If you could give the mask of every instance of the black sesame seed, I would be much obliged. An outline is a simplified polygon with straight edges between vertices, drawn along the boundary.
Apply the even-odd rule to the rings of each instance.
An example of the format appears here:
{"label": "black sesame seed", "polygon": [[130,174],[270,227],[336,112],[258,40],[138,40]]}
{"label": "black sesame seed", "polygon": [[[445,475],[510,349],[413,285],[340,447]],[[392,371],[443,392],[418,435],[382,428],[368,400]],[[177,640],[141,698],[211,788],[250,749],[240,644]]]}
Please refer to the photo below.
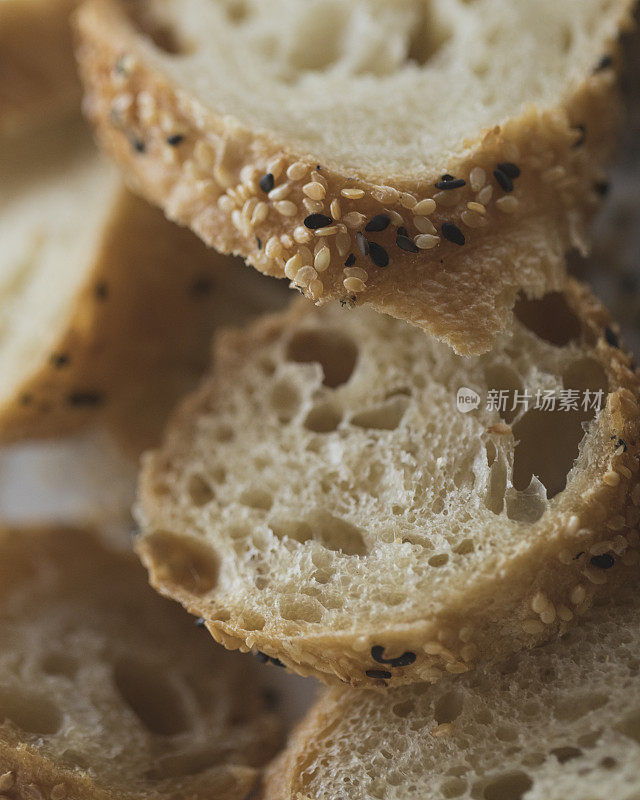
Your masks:
{"label": "black sesame seed", "polygon": [[260,237],[256,236],[256,243],[258,250],[261,250],[262,248],[262,243]]}
{"label": "black sesame seed", "polygon": [[304,224],[308,229],[314,230],[329,226],[333,222],[330,216],[318,213],[313,213],[305,217]]}
{"label": "black sesame seed", "polygon": [[366,257],[369,253],[369,242],[360,231],[356,235],[356,241],[359,249],[362,255]]}
{"label": "black sesame seed", "polygon": [[199,617],[194,620],[194,625],[199,628],[204,628],[206,627],[206,623],[205,618],[201,617]]}
{"label": "black sesame seed", "polygon": [[615,348],[619,348],[619,338],[613,330],[608,326],[605,329],[605,339],[609,345]]}
{"label": "black sesame seed", "polygon": [[20,398],[20,403],[23,405],[29,405],[32,403],[33,399],[32,395],[28,394],[22,394]]}
{"label": "black sesame seed", "polygon": [[184,134],[173,134],[166,139],[168,145],[174,147],[180,145],[184,140]]}
{"label": "black sesame seed", "polygon": [[462,179],[456,179],[452,176],[448,175],[443,175],[440,181],[436,182],[435,187],[440,190],[453,190],[462,187],[466,185],[466,181]]}
{"label": "black sesame seed", "polygon": [[344,263],[344,267],[349,267],[356,263],[356,258],[354,254],[350,253]]}
{"label": "black sesame seed", "polygon": [[611,55],[605,54],[600,60],[594,69],[595,73],[602,71],[612,66],[613,62],[613,59]]}
{"label": "black sesame seed", "polygon": [[213,287],[213,283],[210,278],[204,277],[199,277],[194,280],[191,285],[190,289],[191,293],[197,296],[201,296],[210,293]]}
{"label": "black sesame seed", "polygon": [[70,405],[77,406],[96,406],[101,404],[104,400],[104,394],[100,392],[90,391],[77,391],[69,394],[67,400]]}
{"label": "black sesame seed", "polygon": [[393,676],[389,671],[385,670],[373,669],[369,669],[364,673],[369,677],[374,679],[383,680],[389,679]]}
{"label": "black sesame seed", "polygon": [[627,445],[625,441],[621,438],[618,438],[617,442],[616,443],[616,450],[620,447],[624,448],[623,449],[623,453],[627,451]]}
{"label": "black sesame seed", "polygon": [[137,137],[131,137],[131,145],[134,151],[138,153],[144,153],[146,150],[146,146],[143,140]]}
{"label": "black sesame seed", "polygon": [[454,224],[449,222],[444,222],[441,229],[444,238],[453,243],[459,246],[463,246],[466,240],[464,235],[460,229]]}
{"label": "black sesame seed", "polygon": [[388,664],[393,667],[400,667],[409,665],[415,662],[416,658],[415,653],[408,651],[395,658],[386,659],[383,657],[384,647],[377,645],[371,648],[371,657],[377,662],[383,664]]}
{"label": "black sesame seed", "polygon": [[269,193],[274,187],[275,183],[275,179],[272,173],[266,173],[260,178],[259,183],[260,189],[265,193]]}
{"label": "black sesame seed", "polygon": [[382,231],[386,229],[390,223],[390,217],[385,214],[378,214],[371,219],[365,226],[365,231],[370,232],[378,232]]}
{"label": "black sesame seed", "polygon": [[577,148],[581,147],[584,143],[586,138],[586,126],[583,124],[578,124],[574,126],[577,131],[579,131],[579,135],[577,140],[573,143],[573,148]]}
{"label": "black sesame seed", "polygon": [[412,239],[408,236],[398,233],[396,240],[396,245],[404,251],[414,253],[419,253],[419,248],[415,244]]}
{"label": "black sesame seed", "polygon": [[615,562],[613,556],[607,553],[605,553],[600,555],[592,556],[590,560],[591,565],[599,569],[609,569],[613,567]]}
{"label": "black sesame seed", "polygon": [[61,368],[67,365],[70,360],[68,354],[53,354],[50,360],[52,365],[57,368]]}
{"label": "black sesame seed", "polygon": [[493,171],[494,177],[500,186],[504,191],[508,193],[513,191],[514,187],[513,183],[510,177],[504,172],[500,168]]}
{"label": "black sesame seed", "polygon": [[609,182],[605,181],[599,181],[594,184],[594,190],[599,196],[604,197],[608,193],[610,186]]}
{"label": "black sesame seed", "polygon": [[389,256],[385,248],[374,242],[368,242],[369,250],[369,257],[374,265],[380,268],[384,268],[388,266],[389,262]]}
{"label": "black sesame seed", "polygon": [[94,293],[96,298],[100,300],[106,299],[108,292],[108,287],[105,282],[101,282],[96,284],[94,288]]}
{"label": "black sesame seed", "polygon": [[516,179],[520,176],[521,172],[519,167],[515,164],[511,162],[502,162],[497,164],[497,168],[510,178],[512,179]]}
{"label": "black sesame seed", "polygon": [[573,560],[577,560],[586,553],[584,552],[586,551],[580,551],[580,552],[575,555],[577,556],[574,556]]}

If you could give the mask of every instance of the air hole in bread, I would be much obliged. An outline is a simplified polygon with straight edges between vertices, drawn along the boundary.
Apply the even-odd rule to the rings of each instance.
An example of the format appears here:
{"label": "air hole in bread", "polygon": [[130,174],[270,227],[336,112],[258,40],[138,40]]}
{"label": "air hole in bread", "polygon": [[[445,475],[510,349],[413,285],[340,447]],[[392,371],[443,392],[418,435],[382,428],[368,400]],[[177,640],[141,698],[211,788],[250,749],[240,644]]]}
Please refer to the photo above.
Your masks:
{"label": "air hole in bread", "polygon": [[249,12],[246,3],[242,0],[227,0],[225,11],[229,21],[234,24],[238,24],[246,20]]}
{"label": "air hole in bread", "polygon": [[395,430],[400,424],[409,404],[409,399],[405,396],[401,395],[393,398],[381,405],[361,412],[351,418],[351,424],[357,427],[370,429],[389,430]]}
{"label": "air hole in bread", "polygon": [[218,564],[209,548],[192,538],[177,535],[167,531],[156,531],[145,538],[144,547],[153,562],[154,574],[160,584],[166,584],[179,591],[184,591],[198,595],[204,595],[216,586],[218,575]]}
{"label": "air hole in bread", "polygon": [[188,490],[189,496],[193,503],[197,507],[201,507],[206,505],[214,499],[215,495],[209,483],[199,474],[193,474],[190,478],[188,484]]}
{"label": "air hole in bread", "polygon": [[247,631],[261,631],[264,627],[266,623],[265,617],[260,613],[256,611],[252,611],[245,609],[240,619],[240,626]]}
{"label": "air hole in bread", "polygon": [[460,714],[463,708],[463,698],[461,694],[453,690],[439,697],[434,708],[434,717],[437,723],[440,724],[453,722]]}
{"label": "air hole in bread", "polygon": [[45,656],[42,661],[41,666],[45,674],[61,676],[71,679],[75,677],[78,667],[78,662],[76,658],[63,653],[58,653],[52,652]]}
{"label": "air hole in bread", "polygon": [[340,59],[346,45],[346,35],[349,29],[350,12],[348,5],[338,2],[325,2],[321,4],[309,4],[302,15],[298,18],[297,25],[298,30],[294,32],[287,59],[289,68],[286,76],[291,80],[295,79],[297,73],[304,71],[323,71]]}
{"label": "air hole in bread", "polygon": [[553,756],[555,756],[559,763],[563,764],[582,755],[582,750],[578,748],[570,746],[566,746],[564,747],[555,748],[550,751]]}
{"label": "air hole in bread", "polygon": [[239,498],[241,503],[246,506],[255,509],[269,511],[273,504],[273,497],[268,491],[253,487],[243,491]]}
{"label": "air hole in bread", "polygon": [[607,695],[595,693],[575,695],[562,701],[555,709],[555,715],[557,719],[564,721],[572,722],[577,720],[589,713],[603,706],[607,703],[608,699]]}
{"label": "air hole in bread", "polygon": [[287,351],[287,359],[299,363],[319,363],[323,371],[323,384],[331,388],[335,388],[347,382],[353,373],[358,355],[357,347],[350,338],[335,330],[326,330],[315,329],[299,331],[293,335],[288,344]]}
{"label": "air hole in bread", "polygon": [[547,498],[552,498],[565,488],[567,476],[578,454],[578,447],[584,435],[583,423],[589,415],[581,411],[566,411],[562,410],[548,411],[533,409],[526,412],[523,416],[513,427],[513,435],[517,442],[514,454],[513,484],[517,491],[524,491],[529,487],[532,477],[536,476],[546,489]]}
{"label": "air hole in bread", "polygon": [[486,449],[487,461],[489,468],[489,476],[486,493],[484,501],[485,507],[497,515],[503,512],[504,507],[505,495],[507,487],[507,466],[504,458],[498,459],[498,453],[497,448],[493,441],[489,440],[485,445]]}
{"label": "air hole in bread", "polygon": [[270,524],[271,529],[278,538],[289,538],[301,543],[316,541],[328,550],[351,556],[356,555],[367,555],[367,548],[361,532],[358,528],[347,521],[334,516],[325,511],[318,511],[304,521],[295,522],[291,521]]}
{"label": "air hole in bread", "polygon": [[474,552],[475,547],[472,539],[465,539],[459,543],[455,549],[455,553],[462,555],[467,555]]}
{"label": "air hole in bread", "polygon": [[484,373],[488,391],[507,391],[508,402],[505,409],[500,411],[501,417],[509,424],[515,417],[519,407],[512,409],[513,401],[516,391],[521,395],[523,391],[523,385],[520,379],[514,370],[505,365],[497,364],[486,366]]}
{"label": "air hole in bread", "polygon": [[304,421],[304,427],[308,430],[318,433],[328,433],[336,430],[341,421],[341,413],[329,403],[324,403],[315,406],[310,410]]}
{"label": "air hole in bread", "polygon": [[569,389],[578,390],[581,394],[580,400],[582,400],[582,394],[587,390],[594,392],[602,391],[603,395],[603,406],[608,388],[608,382],[606,373],[601,363],[594,359],[590,358],[581,358],[569,364],[564,371],[562,376],[564,389]]}
{"label": "air hole in bread", "polygon": [[577,744],[582,748],[587,749],[591,749],[596,746],[600,738],[602,732],[600,730],[581,735],[577,740]]}
{"label": "air hole in bread", "polygon": [[283,598],[280,603],[279,611],[282,618],[294,622],[317,623],[321,622],[323,617],[323,609],[319,602],[309,597],[297,596],[294,598]]}
{"label": "air hole in bread", "polygon": [[514,313],[518,320],[540,338],[556,346],[564,346],[580,338],[581,328],[579,319],[569,306],[565,296],[558,292],[552,292],[537,300],[520,298],[514,308]]}
{"label": "air hole in bread", "polygon": [[27,733],[43,735],[57,733],[62,723],[62,715],[58,707],[47,698],[34,692],[25,692],[17,687],[7,687],[0,687],[0,721],[8,721]]}
{"label": "air hole in bread", "polygon": [[408,700],[397,704],[392,707],[392,713],[396,716],[400,718],[405,718],[411,714],[414,710],[415,704],[413,700]]}
{"label": "air hole in bread", "polygon": [[640,710],[635,710],[626,717],[617,727],[618,731],[629,738],[640,744]]}
{"label": "air hole in bread", "polygon": [[499,726],[495,732],[496,737],[499,741],[506,742],[514,742],[518,737],[518,732],[516,728],[511,726]]}
{"label": "air hole in bread", "polygon": [[430,566],[438,568],[447,564],[450,556],[446,553],[442,553],[433,556],[429,558],[428,562]]}
{"label": "air hole in bread", "polygon": [[161,20],[147,7],[139,3],[128,4],[126,10],[135,24],[153,43],[157,48],[170,55],[187,55],[195,50],[195,46],[179,38],[174,26],[167,24]]}
{"label": "air hole in bread", "polygon": [[90,766],[90,760],[88,756],[72,748],[67,748],[62,753],[60,758],[62,763],[66,766],[79,769],[88,769]]}
{"label": "air hole in bread", "polygon": [[443,782],[440,789],[443,797],[447,800],[452,800],[463,795],[467,790],[468,784],[460,778],[453,777]]}
{"label": "air hole in bread", "polygon": [[230,426],[224,425],[219,425],[214,434],[215,440],[221,443],[225,443],[230,442],[235,438],[235,434],[233,430]]}
{"label": "air hole in bread", "polygon": [[434,14],[434,8],[432,3],[421,3],[415,7],[418,18],[410,36],[407,59],[419,65],[423,65],[430,61],[434,56],[446,43],[452,35],[452,28]]}
{"label": "air hole in bread", "polygon": [[271,391],[271,406],[277,414],[280,422],[285,423],[290,421],[295,414],[299,407],[300,399],[297,389],[285,380],[281,380],[274,385]]}
{"label": "air hole in bread", "polygon": [[188,720],[179,693],[152,665],[133,659],[123,659],[114,666],[114,683],[121,697],[146,728],[153,734],[164,736],[171,736],[188,730]]}
{"label": "air hole in bread", "polygon": [[192,753],[183,753],[161,757],[151,769],[144,776],[151,780],[162,780],[179,778],[197,774],[205,770],[218,765],[224,756],[221,752],[200,751]]}
{"label": "air hole in bread", "polygon": [[532,788],[533,782],[527,774],[521,771],[516,771],[494,778],[491,782],[485,785],[483,793],[484,800],[520,800],[527,791]]}

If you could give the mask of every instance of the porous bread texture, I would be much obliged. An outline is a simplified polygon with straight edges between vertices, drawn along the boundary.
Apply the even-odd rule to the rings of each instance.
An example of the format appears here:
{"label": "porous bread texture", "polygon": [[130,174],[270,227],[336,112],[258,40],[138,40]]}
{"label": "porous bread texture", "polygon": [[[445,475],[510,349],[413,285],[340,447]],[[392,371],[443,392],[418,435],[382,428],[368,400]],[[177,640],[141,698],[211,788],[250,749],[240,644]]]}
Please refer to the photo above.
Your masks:
{"label": "porous bread texture", "polygon": [[116,173],[99,158],[82,123],[75,121],[6,148],[1,156],[4,194],[0,202],[0,235],[3,245],[0,260],[0,439],[6,442],[28,437],[60,435],[102,416],[133,453],[157,442],[167,414],[181,395],[192,388],[209,361],[210,337],[216,324],[282,305],[282,295],[245,270],[242,265],[205,247],[192,233],[168,222],[161,212],[125,191]]}
{"label": "porous bread texture", "polygon": [[640,687],[640,610],[636,587],[623,600],[593,610],[589,617],[557,642],[459,678],[446,678],[436,687],[422,684],[394,689],[383,695],[372,691],[334,689],[323,696],[293,736],[285,752],[270,768],[265,784],[264,800],[449,800],[603,800],[636,800],[640,795]]}
{"label": "porous bread texture", "polygon": [[277,750],[281,740],[281,724],[262,694],[259,674],[250,659],[224,652],[177,606],[162,599],[149,588],[143,571],[131,554],[113,554],[85,530],[57,529],[3,530],[0,537],[0,786],[2,797],[35,800],[143,800],[196,800],[213,797],[225,800],[243,800],[257,782],[259,770]]}
{"label": "porous bread texture", "polygon": [[126,4],[116,0],[89,0],[78,13],[79,60],[86,91],[85,109],[105,150],[119,163],[132,187],[221,251],[239,253],[263,273],[288,278],[318,304],[332,298],[373,308],[409,321],[467,354],[484,353],[512,322],[511,312],[520,289],[533,298],[562,287],[565,251],[573,246],[586,250],[586,227],[602,187],[601,167],[612,142],[618,106],[615,73],[618,31],[628,25],[632,0],[474,0],[404,0],[400,2],[264,1],[146,0]]}
{"label": "porous bread texture", "polygon": [[[145,457],[136,514],[144,533],[136,545],[156,588],[205,618],[212,635],[227,647],[258,650],[292,670],[331,682],[381,686],[435,680],[563,633],[599,594],[607,594],[637,570],[640,520],[638,382],[603,310],[585,288],[569,281],[563,294],[521,303],[513,337],[503,336],[493,352],[469,360],[406,324],[368,310],[314,309],[304,302],[284,315],[268,318],[245,331],[220,335],[212,375],[174,415],[161,448]],[[604,390],[606,401],[597,418],[581,410],[497,412],[485,406],[490,389],[528,391],[533,407],[537,390],[573,390],[582,400],[584,388]],[[456,409],[457,390],[465,387],[480,394],[480,407],[465,414]]]}
{"label": "porous bread texture", "polygon": [[0,135],[21,135],[35,128],[48,126],[64,116],[77,111],[80,104],[81,90],[73,55],[70,16],[80,0],[1,0],[0,5],[0,126]]}

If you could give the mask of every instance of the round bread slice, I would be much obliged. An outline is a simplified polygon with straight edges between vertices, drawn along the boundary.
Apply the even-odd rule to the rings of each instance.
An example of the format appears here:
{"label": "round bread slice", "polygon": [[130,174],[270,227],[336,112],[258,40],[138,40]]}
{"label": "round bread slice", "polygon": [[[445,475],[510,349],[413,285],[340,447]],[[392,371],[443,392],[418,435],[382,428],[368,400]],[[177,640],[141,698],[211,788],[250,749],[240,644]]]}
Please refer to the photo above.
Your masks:
{"label": "round bread slice", "polygon": [[452,345],[459,353],[476,354],[489,350],[498,333],[512,324],[512,308],[521,289],[531,298],[562,288],[565,250],[587,247],[586,225],[604,188],[601,169],[612,143],[618,107],[615,80],[618,32],[627,26],[632,0],[407,0],[310,1],[286,0],[90,0],[78,13],[79,59],[87,94],[85,108],[106,151],[117,161],[134,188],[221,251],[239,253],[263,273],[288,278],[317,304],[334,297],[352,305],[365,304],[412,323]]}
{"label": "round bread slice", "polygon": [[81,96],[80,84],[73,55],[70,16],[80,0],[0,0],[0,123],[0,135],[21,135],[32,129],[49,127],[63,117],[79,110]]}
{"label": "round bread slice", "polygon": [[335,800],[342,797],[352,800],[546,800],[634,800],[640,796],[640,700],[640,608],[636,585],[622,601],[599,608],[560,641],[459,679],[448,678],[436,687],[421,685],[397,688],[383,695],[377,692],[336,689],[323,696],[292,738],[285,753],[270,767],[264,800]]}
{"label": "round bread slice", "polygon": [[250,316],[260,310],[273,309],[283,302],[281,294],[240,264],[205,247],[195,235],[168,222],[161,212],[125,191],[113,168],[101,161],[84,126],[78,120],[6,147],[0,157],[3,185],[0,207],[0,440],[7,442],[29,437],[60,435],[103,415],[134,452],[157,441],[167,413],[181,395],[192,388],[209,361],[210,336],[217,323]]}
{"label": "round bread slice", "polygon": [[388,685],[438,679],[563,633],[599,594],[607,594],[637,569],[640,519],[638,381],[605,312],[584,287],[570,281],[564,293],[519,303],[513,337],[503,336],[493,351],[475,359],[459,356],[410,325],[367,310],[315,309],[303,301],[288,313],[219,337],[213,374],[174,416],[161,449],[148,455],[143,466],[137,515],[144,532],[137,546],[155,587],[205,618],[214,638],[231,648],[254,648],[292,670],[350,684]]}
{"label": "round bread slice", "polygon": [[145,574],[131,554],[114,554],[85,531],[65,529],[13,530],[0,532],[0,791],[3,797],[60,800],[142,800],[146,798],[169,800],[243,800],[256,784],[260,769],[276,751],[281,741],[281,724],[276,714],[268,709],[259,674],[251,660],[223,652],[179,607],[159,597],[148,586]]}

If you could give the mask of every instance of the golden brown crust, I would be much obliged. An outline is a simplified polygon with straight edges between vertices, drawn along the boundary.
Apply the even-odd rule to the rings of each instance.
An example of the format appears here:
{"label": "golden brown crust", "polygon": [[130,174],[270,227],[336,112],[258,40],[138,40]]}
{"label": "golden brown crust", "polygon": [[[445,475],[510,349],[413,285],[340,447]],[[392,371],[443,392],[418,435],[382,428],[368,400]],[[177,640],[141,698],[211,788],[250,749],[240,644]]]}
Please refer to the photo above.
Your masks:
{"label": "golden brown crust", "polygon": [[5,0],[0,5],[0,124],[0,133],[15,134],[28,128],[48,124],[78,108],[80,100],[80,85],[73,56],[70,16],[80,0]]}
{"label": "golden brown crust", "polygon": [[[382,187],[365,175],[353,178],[269,138],[244,129],[204,108],[146,60],[137,30],[117,0],[90,0],[77,15],[80,44],[78,54],[87,94],[85,108],[102,145],[121,166],[135,190],[162,206],[169,216],[193,228],[204,241],[223,252],[240,253],[262,273],[296,280],[307,296],[321,303],[333,297],[346,304],[367,303],[379,310],[409,321],[468,355],[487,351],[498,333],[510,324],[512,308],[519,290],[536,297],[563,285],[564,254],[571,246],[586,249],[586,225],[596,207],[602,179],[601,168],[612,142],[619,107],[613,68],[597,69],[561,108],[549,110],[530,108],[521,116],[482,134],[468,157],[446,166],[449,173],[468,182],[461,190],[439,191],[433,187],[441,175]],[[328,234],[320,237],[303,225],[310,208],[304,206],[303,186],[313,179],[322,183],[322,213],[332,218]],[[360,253],[357,238],[367,220],[384,213],[392,220],[384,232],[364,233],[366,239],[385,249],[390,263],[384,270],[372,262],[384,256]],[[492,175],[502,162],[515,162],[520,170],[513,192],[504,192]],[[285,197],[267,197],[258,184],[261,175],[273,173],[276,189],[290,183]],[[453,223],[466,239],[463,247],[444,239],[442,224]],[[410,244],[432,248],[408,253],[396,243],[398,226],[406,228]],[[620,27],[627,23],[631,3],[623,0],[618,5]],[[325,242],[331,260],[313,258],[319,237]],[[466,203],[483,201],[485,213],[470,210]],[[428,201],[417,216],[410,208],[417,201]],[[181,136],[179,147],[168,144],[170,136]],[[315,271],[298,271],[313,260]],[[344,265],[352,253],[356,264]],[[491,199],[481,191],[491,186]],[[438,207],[429,211],[434,196]],[[415,239],[425,231],[428,239]],[[360,197],[346,197],[355,190]]]}
{"label": "golden brown crust", "polygon": [[[446,674],[464,672],[481,662],[495,660],[522,648],[531,647],[560,634],[600,596],[606,596],[637,572],[640,553],[640,471],[640,436],[639,379],[630,367],[630,357],[613,344],[616,337],[607,313],[585,287],[570,279],[564,288],[569,306],[581,321],[584,340],[590,343],[609,380],[609,398],[598,419],[598,446],[591,472],[577,476],[570,487],[553,500],[550,509],[528,534],[519,552],[494,565],[501,574],[498,592],[494,573],[480,576],[445,607],[426,618],[398,624],[392,629],[351,632],[299,633],[279,620],[276,633],[246,629],[238,622],[243,610],[230,608],[228,595],[195,591],[177,580],[174,570],[166,568],[172,555],[158,547],[151,528],[136,546],[150,573],[151,582],[160,592],[180,601],[190,612],[205,618],[212,637],[229,649],[258,650],[301,675],[313,675],[328,683],[346,682],[354,686],[390,686],[420,681],[434,681]],[[202,396],[198,392],[179,408],[160,456],[143,471],[140,492],[147,519],[163,519],[157,488],[162,482],[163,464],[171,462],[173,450],[184,440]],[[270,337],[277,337],[289,315],[261,320],[247,332],[222,336],[215,357],[219,371]],[[410,652],[416,655],[415,662],[393,669],[375,662],[370,650],[381,645],[388,659]],[[607,555],[606,568],[593,567],[592,556]],[[297,315],[305,311],[299,306],[287,313]],[[371,670],[388,672],[380,680]]]}
{"label": "golden brown crust", "polygon": [[194,385],[209,360],[210,336],[215,323],[216,284],[223,280],[227,270],[236,266],[231,260],[206,248],[191,232],[167,222],[161,212],[122,189],[118,190],[99,246],[61,334],[35,374],[15,389],[14,396],[0,408],[0,440],[7,442],[27,438],[59,435],[75,430],[93,419],[105,419],[128,449],[136,453],[158,440],[166,416],[179,397]]}

